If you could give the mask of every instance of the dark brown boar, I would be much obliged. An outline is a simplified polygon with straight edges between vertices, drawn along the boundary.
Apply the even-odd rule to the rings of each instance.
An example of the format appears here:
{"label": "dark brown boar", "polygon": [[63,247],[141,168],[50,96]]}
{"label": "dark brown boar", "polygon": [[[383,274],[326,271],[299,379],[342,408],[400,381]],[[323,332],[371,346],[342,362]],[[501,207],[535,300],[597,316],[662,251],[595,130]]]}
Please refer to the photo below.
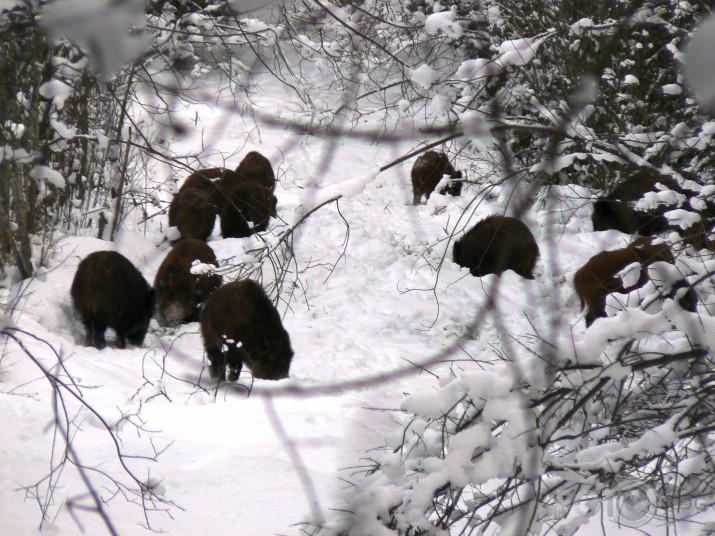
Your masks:
{"label": "dark brown boar", "polygon": [[254,183],[249,178],[233,170],[225,170],[225,171],[217,182],[216,205],[219,208],[219,215],[226,205],[233,191],[238,187],[248,182]]}
{"label": "dark brown boar", "polygon": [[275,189],[276,180],[274,172],[269,160],[257,151],[251,151],[245,156],[236,169],[238,174],[248,179],[258,183],[273,192]]}
{"label": "dark brown boar", "polygon": [[221,285],[222,279],[221,275],[211,273],[199,274],[190,273],[192,266],[195,262],[212,265],[218,267],[218,263],[212,248],[203,241],[196,239],[184,239],[175,244],[159,267],[154,283],[157,299],[157,307],[166,325],[173,326],[186,322],[193,322],[199,320],[200,307],[212,292]]}
{"label": "dark brown boar", "polygon": [[233,170],[224,170],[216,184],[221,195],[225,198],[228,192],[234,187],[239,184],[250,180],[249,178]]}
{"label": "dark brown boar", "polygon": [[139,346],[143,343],[155,305],[155,291],[130,261],[122,255],[114,251],[99,251],[90,254],[81,261],[74,277],[70,292],[73,303],[80,315],[86,330],[86,345],[102,349],[105,345],[104,333],[107,327],[113,328],[117,334],[116,347],[125,348],[127,339],[132,344]]}
{"label": "dark brown boar", "polygon": [[194,188],[181,189],[175,194],[169,208],[169,225],[177,227],[182,239],[191,238],[205,241],[210,235],[213,229],[218,210],[215,204],[205,190]]}
{"label": "dark brown boar", "polygon": [[[674,260],[672,253],[666,244],[653,244],[648,240],[641,237],[625,248],[621,249],[601,252],[594,256],[581,268],[577,271],[574,277],[574,286],[581,303],[581,309],[587,306],[585,318],[588,327],[598,318],[607,316],[605,311],[607,295],[615,292],[627,293],[644,286],[648,280],[648,266],[654,262],[661,261],[673,264]],[[668,297],[672,297],[679,288],[689,287],[684,296],[679,300],[679,304],[685,309],[692,312],[696,310],[697,296],[684,279],[673,284],[671,291]],[[615,275],[631,263],[641,263],[639,279],[632,287],[624,288],[622,280]]]}
{"label": "dark brown boar", "polygon": [[[462,179],[462,171],[456,171],[449,162],[445,154],[434,151],[427,151],[416,159],[411,171],[411,177],[413,189],[413,203],[416,205],[420,203],[424,194],[428,198],[442,179],[443,175],[447,175],[453,179]],[[461,195],[462,181],[454,181],[440,190],[440,194],[448,194],[454,196]]]}
{"label": "dark brown boar", "polygon": [[495,215],[491,215],[479,222],[453,245],[453,261],[462,267],[469,268],[472,275],[479,277],[489,274],[499,274],[510,269],[527,279],[534,279],[533,270],[539,255],[539,248],[532,234],[526,225],[517,218]]}
{"label": "dark brown boar", "polygon": [[196,171],[192,173],[185,179],[178,191],[182,191],[190,188],[194,188],[205,191],[211,195],[217,188],[218,179],[222,177],[226,171],[231,171],[224,168],[215,167],[213,168],[208,168]]}
{"label": "dark brown boar", "polygon": [[668,189],[680,193],[690,192],[692,194],[696,193],[691,191],[683,189],[673,177],[662,174],[655,170],[648,168],[640,168],[617,185],[608,196],[609,199],[615,199],[627,202],[635,202],[642,198],[646,193],[657,191],[656,183],[660,183]]}
{"label": "dark brown boar", "polygon": [[223,237],[246,237],[258,232],[266,231],[270,217],[277,216],[277,198],[267,189],[252,181],[243,181],[233,186],[229,192],[221,213],[220,225]]}
{"label": "dark brown boar", "polygon": [[650,236],[667,230],[669,224],[667,218],[657,211],[640,211],[635,209],[627,203],[619,200],[599,199],[594,202],[593,212],[591,217],[594,231],[602,231],[612,229],[628,234],[639,234],[643,236]]}
{"label": "dark brown boar", "polygon": [[238,380],[244,361],[255,378],[276,380],[288,377],[290,365],[293,354],[288,333],[284,329],[278,312],[266,295],[262,287],[252,280],[241,280],[224,285],[209,296],[202,311],[200,323],[206,351],[209,362],[209,371],[212,378],[222,380],[226,379],[226,368],[228,367],[228,381]]}
{"label": "dark brown boar", "polygon": [[180,191],[190,188],[195,188],[203,190],[208,194],[208,199],[212,205],[216,207],[218,213],[224,205],[227,194],[234,186],[249,179],[230,169],[219,167],[209,168],[192,173],[184,182],[179,190]]}
{"label": "dark brown boar", "polygon": [[647,193],[658,191],[655,183],[660,183],[668,189],[688,197],[695,196],[697,192],[681,187],[676,180],[651,169],[641,168],[619,184],[606,196],[595,201],[592,216],[593,231],[600,231],[614,229],[629,234],[637,233],[643,236],[649,236],[666,231],[669,227],[669,223],[664,213],[674,208],[670,206],[660,206],[650,210],[637,210],[632,206]]}

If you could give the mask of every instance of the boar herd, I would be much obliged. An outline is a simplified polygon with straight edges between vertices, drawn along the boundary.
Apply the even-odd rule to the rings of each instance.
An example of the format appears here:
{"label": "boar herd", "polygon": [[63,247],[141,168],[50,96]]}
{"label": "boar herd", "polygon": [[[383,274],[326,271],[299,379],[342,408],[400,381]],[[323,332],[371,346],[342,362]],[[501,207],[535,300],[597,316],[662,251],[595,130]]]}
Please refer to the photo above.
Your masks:
{"label": "boar herd", "polygon": [[[649,169],[640,169],[623,181],[607,195],[594,201],[592,221],[594,231],[613,229],[640,236],[626,248],[598,253],[576,272],[574,279],[575,291],[581,302],[581,308],[588,308],[585,317],[586,325],[590,326],[597,318],[606,317],[606,297],[612,293],[626,293],[644,286],[649,280],[648,267],[655,262],[676,263],[672,253],[666,244],[655,244],[650,236],[671,229],[664,206],[675,204],[691,211],[695,210],[689,201],[698,193],[682,186],[674,179]],[[539,253],[538,245],[528,227],[517,218],[495,215],[491,215],[478,222],[453,244],[452,260],[461,267],[468,268],[471,274],[478,277],[510,270],[527,279],[534,279],[534,269]],[[462,173],[455,170],[443,153],[428,150],[415,161],[411,175],[415,205],[434,191],[439,184],[447,184],[439,193],[460,196]],[[670,284],[665,297],[678,299],[678,304],[687,311],[696,312],[697,296],[684,277]],[[714,244],[708,240],[708,227],[702,222],[685,230],[677,229],[684,241],[696,247],[713,249]],[[632,263],[640,263],[639,276],[633,285],[625,287],[617,274]],[[703,222],[711,222],[715,217],[715,206],[708,205],[698,211]],[[641,198],[647,201],[643,206],[655,208],[640,208],[636,205]],[[667,197],[665,203],[659,203],[660,195]]]}
{"label": "boar herd", "polygon": [[223,285],[222,276],[214,272],[219,265],[213,250],[205,241],[211,235],[217,215],[221,217],[221,226],[224,237],[245,237],[266,229],[269,217],[276,215],[275,176],[270,162],[260,152],[249,152],[235,171],[219,168],[211,168],[191,174],[173,198],[169,210],[169,224],[179,230],[181,237],[173,246],[159,267],[152,287],[128,259],[116,251],[100,251],[90,254],[80,262],[71,287],[71,298],[86,330],[86,345],[102,349],[105,345],[104,333],[108,327],[116,330],[117,348],[125,348],[127,339],[133,345],[142,345],[154,312],[165,326],[173,326],[199,320],[209,365],[209,373],[213,379],[237,381],[244,361],[255,378],[276,380],[288,377],[293,352],[288,334],[283,326],[278,312],[260,285],[252,280],[235,281]]}
{"label": "boar herd", "polygon": [[[276,380],[288,377],[293,353],[289,336],[283,326],[278,312],[259,283],[246,279],[223,284],[214,252],[206,242],[220,216],[223,237],[244,237],[266,230],[270,217],[276,217],[275,176],[269,160],[254,150],[247,154],[235,171],[223,168],[209,168],[189,174],[169,206],[169,225],[177,228],[181,236],[161,263],[152,287],[128,259],[115,251],[97,251],[81,260],[71,287],[70,296],[86,330],[86,344],[101,349],[106,345],[104,335],[108,327],[115,330],[117,348],[124,348],[127,342],[141,346],[154,313],[165,326],[199,321],[211,378],[236,382],[245,363],[256,378]],[[674,264],[674,257],[667,244],[656,244],[649,236],[669,228],[662,209],[635,209],[635,201],[666,188],[688,201],[693,193],[681,187],[674,179],[643,170],[631,175],[609,194],[595,201],[592,216],[594,230],[616,229],[626,233],[642,235],[625,248],[598,253],[576,272],[573,283],[582,308],[587,307],[586,326],[605,315],[607,295],[616,292],[624,293],[642,287],[649,281],[649,266],[657,261]],[[453,261],[477,277],[511,270],[526,279],[533,279],[540,248],[527,226],[517,218],[494,215],[482,219],[453,244]],[[454,169],[443,152],[427,151],[416,160],[411,172],[414,205],[419,203],[441,185],[440,194],[461,195],[463,173]],[[671,284],[666,297],[676,298],[683,309],[695,312],[698,298],[684,278]],[[640,264],[637,281],[627,288],[617,274],[632,263]],[[699,247],[707,239],[687,232],[684,239]],[[707,208],[707,220],[715,216],[715,209]]]}
{"label": "boar herd", "polygon": [[234,237],[241,238],[266,230],[271,217],[276,217],[277,200],[274,194],[275,186],[275,175],[268,159],[256,151],[251,151],[244,158],[235,171],[223,168],[208,168],[189,175],[173,198],[169,207],[169,225],[177,228],[181,238],[193,238],[205,241],[210,235],[214,227],[216,218],[220,217],[221,232],[224,238]]}

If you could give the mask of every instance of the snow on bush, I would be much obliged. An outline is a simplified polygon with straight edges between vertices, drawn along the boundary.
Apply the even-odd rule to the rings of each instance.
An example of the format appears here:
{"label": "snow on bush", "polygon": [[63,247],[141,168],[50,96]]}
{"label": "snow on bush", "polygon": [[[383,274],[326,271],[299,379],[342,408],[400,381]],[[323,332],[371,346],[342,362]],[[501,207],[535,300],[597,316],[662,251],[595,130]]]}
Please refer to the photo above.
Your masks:
{"label": "snow on bush", "polygon": [[441,31],[448,37],[452,39],[456,39],[462,36],[463,32],[462,26],[457,22],[455,22],[456,8],[454,6],[449,10],[431,14],[425,19],[425,29],[428,34],[436,34]]}
{"label": "snow on bush", "polygon": [[[670,298],[659,311],[644,312],[638,304],[652,301],[659,292],[653,285],[640,299],[611,318],[597,320],[580,341],[546,341],[538,353],[528,352],[504,356],[504,362],[490,371],[465,372],[430,391],[409,395],[396,416],[402,424],[402,432],[394,435],[381,452],[373,453],[365,478],[357,481],[341,510],[317,534],[360,535],[368,526],[372,534],[446,534],[486,530],[493,523],[512,534],[540,533],[547,529],[567,535],[598,515],[604,502],[617,500],[626,482],[652,490],[657,495],[659,512],[674,512],[690,487],[680,472],[679,459],[688,458],[699,470],[700,484],[715,485],[715,469],[698,467],[697,460],[715,454],[715,445],[701,442],[702,433],[715,424],[715,411],[693,402],[707,396],[715,338],[715,319],[684,311]],[[655,263],[648,269],[653,280],[674,281],[683,275],[669,263]],[[636,480],[623,480],[630,474]]]}
{"label": "snow on bush", "polygon": [[424,64],[419,67],[411,71],[410,80],[427,91],[440,77],[440,73],[430,67],[426,64]]}
{"label": "snow on bush", "polygon": [[529,64],[534,58],[540,47],[546,38],[520,38],[506,41],[500,44],[498,50],[499,54],[498,61],[500,65],[505,66],[510,65],[521,66]]}

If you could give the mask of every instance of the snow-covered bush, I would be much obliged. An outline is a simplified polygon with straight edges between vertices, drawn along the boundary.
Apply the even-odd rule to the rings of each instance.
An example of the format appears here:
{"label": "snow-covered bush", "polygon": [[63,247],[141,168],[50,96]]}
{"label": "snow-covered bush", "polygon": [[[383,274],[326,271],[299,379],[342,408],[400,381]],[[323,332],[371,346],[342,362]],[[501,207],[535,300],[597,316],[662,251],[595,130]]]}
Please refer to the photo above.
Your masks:
{"label": "snow-covered bush", "polygon": [[[397,417],[401,425],[382,450],[373,452],[364,477],[346,492],[347,498],[321,529],[307,533],[350,535],[373,534],[472,534],[490,530],[509,534],[574,533],[595,516],[608,515],[611,520],[638,527],[654,519],[684,519],[714,502],[715,471],[707,461],[713,456],[712,432],[715,421],[713,382],[714,319],[684,312],[670,299],[659,314],[649,314],[638,308],[628,308],[609,319],[598,321],[579,342],[562,337],[543,340],[537,348],[508,357],[495,371],[464,372],[451,379],[442,378],[435,390],[408,395]],[[639,490],[647,499],[623,504],[629,489]]]}

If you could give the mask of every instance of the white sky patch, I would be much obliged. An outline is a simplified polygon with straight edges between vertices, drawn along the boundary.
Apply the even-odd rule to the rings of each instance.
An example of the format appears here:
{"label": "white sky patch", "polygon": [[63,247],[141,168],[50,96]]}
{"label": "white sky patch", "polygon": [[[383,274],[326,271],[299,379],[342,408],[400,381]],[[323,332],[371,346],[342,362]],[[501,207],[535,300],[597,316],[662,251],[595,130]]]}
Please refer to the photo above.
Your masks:
{"label": "white sky patch", "polygon": [[430,88],[439,78],[439,72],[433,69],[426,64],[424,64],[410,72],[410,80],[414,83],[420,86],[426,90]]}

